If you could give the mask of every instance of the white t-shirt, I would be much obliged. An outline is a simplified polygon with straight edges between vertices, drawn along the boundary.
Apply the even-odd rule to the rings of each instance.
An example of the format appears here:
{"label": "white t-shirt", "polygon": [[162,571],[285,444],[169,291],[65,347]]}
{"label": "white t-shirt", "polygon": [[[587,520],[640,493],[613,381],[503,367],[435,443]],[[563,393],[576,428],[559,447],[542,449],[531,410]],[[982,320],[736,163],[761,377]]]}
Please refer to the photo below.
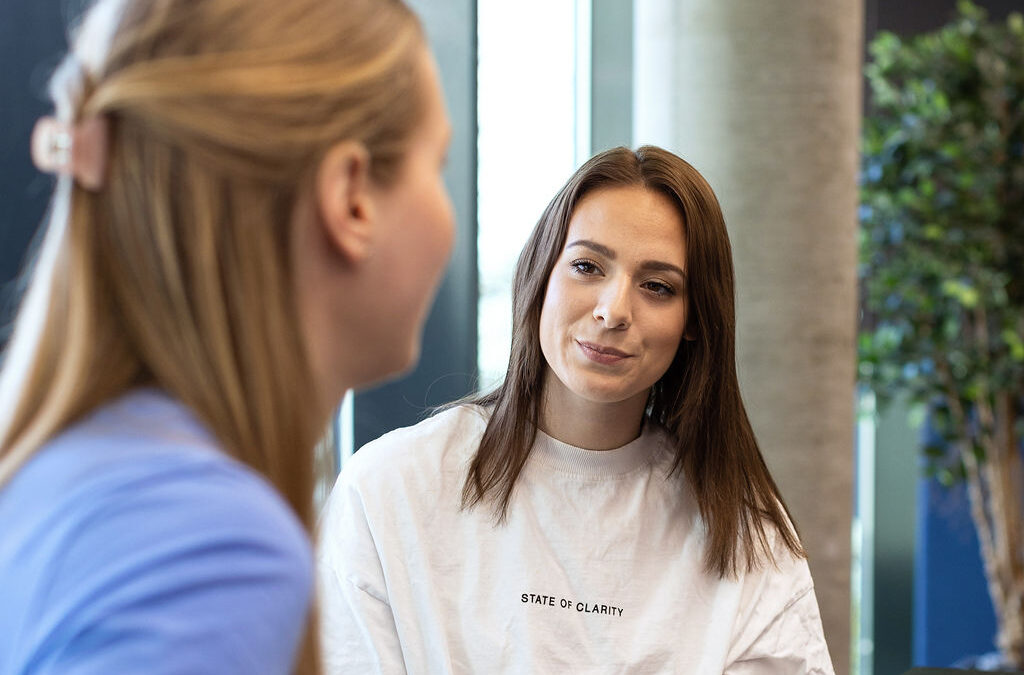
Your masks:
{"label": "white t-shirt", "polygon": [[703,571],[705,531],[694,497],[679,475],[667,476],[672,459],[667,432],[648,424],[640,438],[616,450],[590,451],[568,446],[540,432],[514,491],[506,523],[497,524],[489,503],[464,511],[459,504],[466,471],[486,425],[486,411],[465,406],[447,410],[413,427],[397,430],[363,447],[342,472],[320,522],[320,580],[323,644],[328,673],[684,673],[746,675],[833,672],[807,562],[775,546],[776,565],[726,581]]}

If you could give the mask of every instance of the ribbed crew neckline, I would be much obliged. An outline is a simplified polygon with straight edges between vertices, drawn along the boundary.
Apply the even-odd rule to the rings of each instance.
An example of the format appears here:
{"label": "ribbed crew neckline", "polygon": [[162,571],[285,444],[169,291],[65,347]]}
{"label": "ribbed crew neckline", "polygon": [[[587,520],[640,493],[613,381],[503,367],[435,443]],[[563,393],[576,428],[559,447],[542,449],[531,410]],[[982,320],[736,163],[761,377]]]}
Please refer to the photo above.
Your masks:
{"label": "ribbed crew neckline", "polygon": [[652,462],[660,446],[655,429],[651,424],[645,422],[640,436],[627,444],[618,448],[606,450],[591,450],[577,447],[558,440],[538,429],[531,453],[531,459],[544,466],[564,473],[591,478],[608,478],[630,473],[636,469]]}

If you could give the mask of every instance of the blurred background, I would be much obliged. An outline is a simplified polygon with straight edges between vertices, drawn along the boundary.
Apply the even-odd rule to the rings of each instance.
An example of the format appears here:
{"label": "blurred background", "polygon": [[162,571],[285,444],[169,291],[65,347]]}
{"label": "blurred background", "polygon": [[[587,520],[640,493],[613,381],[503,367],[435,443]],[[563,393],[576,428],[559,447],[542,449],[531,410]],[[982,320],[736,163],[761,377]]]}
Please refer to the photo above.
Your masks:
{"label": "blurred background", "polygon": [[[1024,84],[1024,27],[1006,18],[1022,4],[1017,0],[984,0],[957,8],[956,0],[778,0],[409,0],[425,24],[440,65],[455,133],[447,175],[460,229],[453,260],[426,328],[422,363],[402,380],[345,398],[334,434],[338,464],[366,441],[429,415],[430,408],[501,380],[510,346],[510,276],[520,249],[544,207],[576,167],[595,152],[619,145],[658,144],[683,156],[708,178],[722,202],[733,244],[738,286],[738,360],[745,400],[764,453],[793,512],[807,547],[836,672],[862,675],[900,673],[914,665],[961,666],[986,653],[1023,664],[1024,585],[1019,487],[1019,475],[1024,353],[1020,289],[1024,272],[1005,232],[1024,233],[1012,197],[1024,188],[1020,113]],[[66,29],[81,10],[82,0],[1,0],[0,28],[0,340],[6,338],[35,231],[47,207],[52,181],[31,167],[28,139],[36,118],[48,112],[44,84],[66,47]],[[927,348],[952,356],[949,386],[929,389],[927,375],[945,362],[913,343],[939,324],[946,338],[925,340]],[[956,342],[961,333],[991,324],[999,342],[992,350]],[[982,252],[1004,266],[977,278]],[[964,264],[937,255],[941,243],[946,253],[967,252]],[[922,300],[930,282],[943,301]],[[914,278],[914,304],[902,282]],[[1002,502],[985,500],[1000,485]],[[971,84],[978,70],[987,85]]]}

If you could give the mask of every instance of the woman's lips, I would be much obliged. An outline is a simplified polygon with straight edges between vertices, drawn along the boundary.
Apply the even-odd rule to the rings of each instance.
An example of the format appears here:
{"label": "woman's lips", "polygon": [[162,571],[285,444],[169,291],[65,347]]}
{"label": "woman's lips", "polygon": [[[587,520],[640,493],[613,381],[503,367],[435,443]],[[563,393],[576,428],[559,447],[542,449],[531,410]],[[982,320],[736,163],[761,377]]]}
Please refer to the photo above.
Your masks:
{"label": "woman's lips", "polygon": [[631,355],[620,350],[580,340],[576,340],[583,354],[590,360],[602,364],[608,365],[617,363],[631,357]]}

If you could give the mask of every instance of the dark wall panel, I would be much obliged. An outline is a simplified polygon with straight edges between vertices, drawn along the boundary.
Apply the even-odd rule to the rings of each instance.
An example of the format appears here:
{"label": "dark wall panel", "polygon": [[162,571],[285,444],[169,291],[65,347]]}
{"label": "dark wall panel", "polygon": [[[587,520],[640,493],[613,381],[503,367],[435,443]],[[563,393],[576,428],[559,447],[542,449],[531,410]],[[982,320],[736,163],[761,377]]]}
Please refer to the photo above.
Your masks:
{"label": "dark wall panel", "polygon": [[53,179],[37,172],[32,165],[29,153],[30,134],[35,121],[50,110],[46,93],[46,81],[66,49],[65,29],[69,5],[52,0],[1,0],[0,5],[0,93],[0,173],[0,347],[6,341],[7,331],[17,297],[17,279],[32,237],[43,218],[53,185]]}

